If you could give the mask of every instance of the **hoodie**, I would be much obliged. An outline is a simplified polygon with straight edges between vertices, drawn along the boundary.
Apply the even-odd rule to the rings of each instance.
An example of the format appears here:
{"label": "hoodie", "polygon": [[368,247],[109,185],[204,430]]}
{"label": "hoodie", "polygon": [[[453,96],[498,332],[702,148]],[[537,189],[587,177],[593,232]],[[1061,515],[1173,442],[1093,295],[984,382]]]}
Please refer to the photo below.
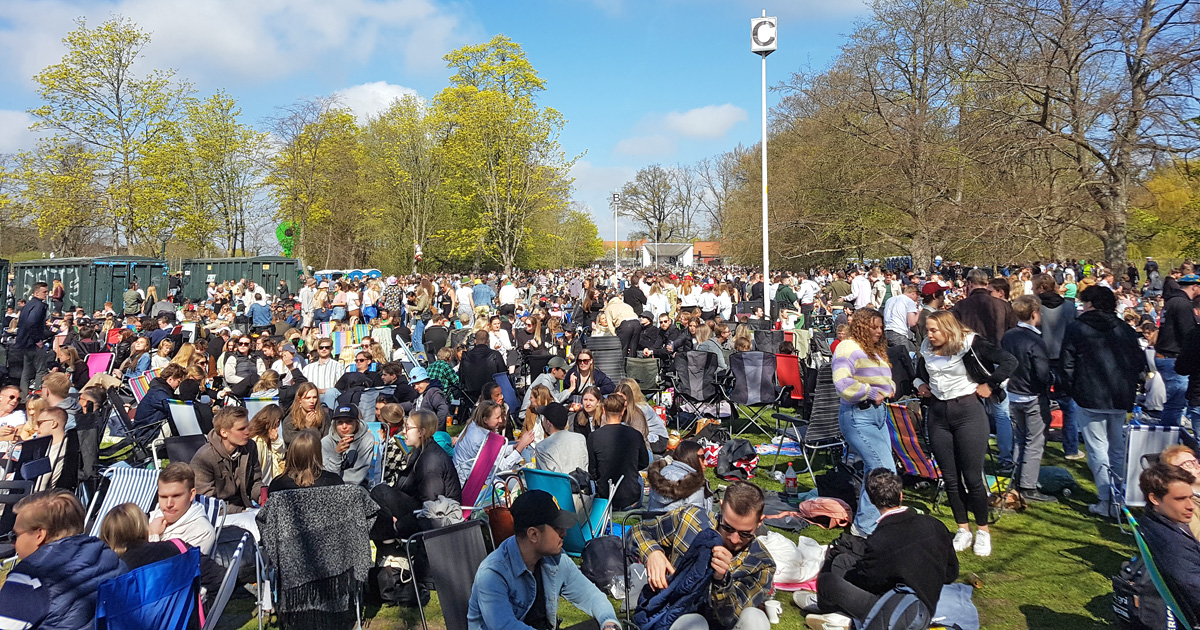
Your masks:
{"label": "hoodie", "polygon": [[1159,331],[1155,348],[1156,352],[1168,358],[1174,358],[1178,356],[1184,339],[1188,332],[1197,325],[1191,300],[1186,293],[1176,285],[1164,289],[1163,297],[1164,305],[1161,314]]}
{"label": "hoodie", "polygon": [[1042,333],[1042,338],[1046,345],[1047,353],[1052,362],[1057,363],[1060,359],[1062,340],[1068,326],[1076,319],[1077,311],[1073,303],[1069,303],[1062,297],[1053,291],[1037,295],[1043,304],[1040,309],[1042,321],[1039,328]]}
{"label": "hoodie", "polygon": [[[193,502],[185,513],[174,523],[167,526],[162,535],[150,534],[149,541],[154,542],[178,539],[189,545],[199,548],[200,552],[206,556],[210,553],[216,540],[216,533],[204,509],[203,505],[197,502]],[[163,511],[157,507],[149,516],[151,522],[158,518],[163,517]]]}
{"label": "hoodie", "polygon": [[68,396],[54,406],[67,412],[67,421],[64,429],[69,430],[76,428],[76,417],[83,413],[82,408],[78,401],[78,399],[72,396]]}
{"label": "hoodie", "polygon": [[1082,313],[1067,329],[1062,345],[1061,366],[1067,390],[1078,405],[1087,409],[1102,410],[1132,410],[1139,378],[1147,365],[1138,340],[1139,334],[1112,313],[1093,310]]}
{"label": "hoodie", "polygon": [[350,448],[343,453],[338,453],[336,448],[340,438],[337,433],[337,420],[331,421],[329,433],[321,440],[324,470],[339,474],[346,485],[366,485],[368,471],[372,461],[376,444],[375,436],[369,432],[365,423],[359,418]]}
{"label": "hoodie", "polygon": [[685,505],[693,505],[708,512],[712,512],[712,499],[703,472],[696,470],[686,463],[667,457],[651,464],[647,470],[647,483],[650,489],[647,510],[653,512],[668,512]]}

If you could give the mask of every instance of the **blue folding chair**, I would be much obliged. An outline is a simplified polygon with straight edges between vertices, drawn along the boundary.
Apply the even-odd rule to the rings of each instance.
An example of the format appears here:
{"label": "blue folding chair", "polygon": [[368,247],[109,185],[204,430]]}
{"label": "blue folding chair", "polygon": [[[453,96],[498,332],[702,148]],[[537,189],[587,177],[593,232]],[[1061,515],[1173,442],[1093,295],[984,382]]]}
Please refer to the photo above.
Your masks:
{"label": "blue folding chair", "polygon": [[198,548],[191,548],[186,553],[141,567],[120,576],[101,583],[97,593],[96,630],[186,630],[190,619],[196,612],[199,592],[200,554]]}
{"label": "blue folding chair", "polygon": [[[577,520],[577,524],[566,532],[563,548],[569,555],[578,557],[588,541],[603,534],[608,528],[611,505],[608,498],[594,497],[589,512]],[[556,500],[561,508],[575,513],[575,502],[571,487],[571,477],[565,474],[524,467],[521,471],[522,482],[526,490],[542,490],[551,494]],[[611,487],[615,490],[619,486],[619,482]]]}
{"label": "blue folding chair", "polygon": [[[1122,511],[1133,532],[1139,550],[1152,582],[1168,609],[1168,617],[1173,616],[1176,627],[1186,630],[1192,630],[1191,626],[1181,612],[1180,606],[1168,587],[1162,575],[1157,567],[1147,544],[1141,535],[1137,521],[1127,507],[1122,506]],[[1171,620],[1167,619],[1167,627],[1171,627]]]}
{"label": "blue folding chair", "polygon": [[509,409],[510,416],[515,419],[520,416],[522,400],[517,394],[514,386],[507,372],[501,372],[492,375],[492,379],[500,388],[503,394],[504,400]]}

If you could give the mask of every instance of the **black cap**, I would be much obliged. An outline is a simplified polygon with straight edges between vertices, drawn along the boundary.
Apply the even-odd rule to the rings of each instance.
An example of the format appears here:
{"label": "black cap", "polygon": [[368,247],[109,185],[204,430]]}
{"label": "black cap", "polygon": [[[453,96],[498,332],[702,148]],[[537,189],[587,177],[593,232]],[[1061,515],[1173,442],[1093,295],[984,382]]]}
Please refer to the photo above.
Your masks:
{"label": "black cap", "polygon": [[339,419],[349,419],[357,421],[362,417],[356,404],[348,404],[346,405],[341,405],[334,410],[331,416],[332,421],[336,423]]}
{"label": "black cap", "polygon": [[555,498],[548,492],[541,490],[529,490],[519,496],[510,507],[515,532],[524,532],[527,528],[548,525],[564,529],[569,529],[575,526],[578,521],[574,513],[562,509]]}
{"label": "black cap", "polygon": [[552,424],[557,429],[561,430],[566,427],[568,419],[568,411],[565,406],[560,403],[555,401],[538,407],[534,411],[542,416]]}
{"label": "black cap", "polygon": [[649,311],[644,311],[640,314],[640,318],[641,318],[653,321],[655,319],[654,318],[653,314]]}

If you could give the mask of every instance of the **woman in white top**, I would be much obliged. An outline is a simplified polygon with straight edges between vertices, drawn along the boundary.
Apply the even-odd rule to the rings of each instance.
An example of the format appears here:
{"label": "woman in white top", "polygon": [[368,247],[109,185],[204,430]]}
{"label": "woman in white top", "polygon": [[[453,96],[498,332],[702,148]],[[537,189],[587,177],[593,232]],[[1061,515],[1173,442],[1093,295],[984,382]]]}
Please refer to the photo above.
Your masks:
{"label": "woman in white top", "polygon": [[173,342],[169,339],[165,338],[160,341],[157,352],[151,359],[150,369],[160,369],[165,367],[171,362],[170,353],[173,348]]}
{"label": "woman in white top", "polygon": [[513,349],[513,343],[511,337],[508,332],[502,328],[502,322],[500,316],[492,316],[488,321],[489,347],[500,352],[503,356],[507,357],[509,352]]}
{"label": "woman in white top", "polygon": [[691,276],[684,277],[684,279],[678,291],[681,308],[694,308],[698,306],[701,291],[700,287],[693,283]]}
{"label": "woman in white top", "polygon": [[[483,400],[478,405],[470,422],[455,441],[453,461],[461,483],[465,486],[483,446],[492,434],[498,434],[504,428],[507,418],[503,407],[490,400]],[[524,463],[521,452],[532,443],[535,436],[532,430],[523,433],[514,446],[506,442],[501,448],[488,480],[488,486],[496,470],[510,470]]]}
{"label": "woman in white top", "polygon": [[734,302],[730,287],[728,283],[722,282],[718,287],[716,291],[716,304],[717,314],[725,321],[731,321],[733,313]]}
{"label": "woman in white top", "polygon": [[972,535],[969,527],[968,510],[975,517],[977,529],[974,539],[974,553],[980,556],[991,555],[991,540],[988,525],[988,493],[983,470],[989,439],[989,423],[984,404],[1010,375],[1017,365],[1017,359],[962,325],[950,310],[930,313],[926,322],[927,337],[920,350],[915,381],[919,395],[927,399],[929,404],[927,424],[931,449],[942,469],[947,495],[958,529],[952,543],[956,551],[963,551],[972,545]]}
{"label": "woman in white top", "polygon": [[713,284],[705,284],[697,302],[701,312],[702,319],[707,320],[705,321],[714,319],[717,313],[717,298],[713,291]]}
{"label": "woman in white top", "polygon": [[0,387],[0,452],[6,452],[14,441],[20,428],[26,423],[26,417],[24,411],[17,409],[20,401],[19,388],[14,385]]}
{"label": "woman in white top", "polygon": [[647,306],[656,318],[671,311],[667,293],[663,290],[661,281],[656,281],[651,287],[647,295]]}

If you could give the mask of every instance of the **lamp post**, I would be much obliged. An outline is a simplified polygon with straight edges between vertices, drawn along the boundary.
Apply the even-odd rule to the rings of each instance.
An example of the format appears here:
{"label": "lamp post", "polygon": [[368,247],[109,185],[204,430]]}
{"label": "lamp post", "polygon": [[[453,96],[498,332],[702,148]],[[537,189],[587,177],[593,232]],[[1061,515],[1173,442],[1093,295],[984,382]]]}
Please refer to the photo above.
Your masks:
{"label": "lamp post", "polygon": [[761,56],[761,169],[762,189],[762,242],[764,287],[763,285],[764,316],[769,318],[771,314],[769,284],[770,284],[769,269],[768,204],[767,141],[767,86],[766,57],[777,49],[777,18],[767,16],[764,9],[761,17],[752,19],[751,42],[751,52]]}
{"label": "lamp post", "polygon": [[611,198],[611,204],[613,208],[614,222],[614,270],[619,269],[619,231],[617,223],[618,215],[618,209],[621,196],[619,192],[613,192]]}

